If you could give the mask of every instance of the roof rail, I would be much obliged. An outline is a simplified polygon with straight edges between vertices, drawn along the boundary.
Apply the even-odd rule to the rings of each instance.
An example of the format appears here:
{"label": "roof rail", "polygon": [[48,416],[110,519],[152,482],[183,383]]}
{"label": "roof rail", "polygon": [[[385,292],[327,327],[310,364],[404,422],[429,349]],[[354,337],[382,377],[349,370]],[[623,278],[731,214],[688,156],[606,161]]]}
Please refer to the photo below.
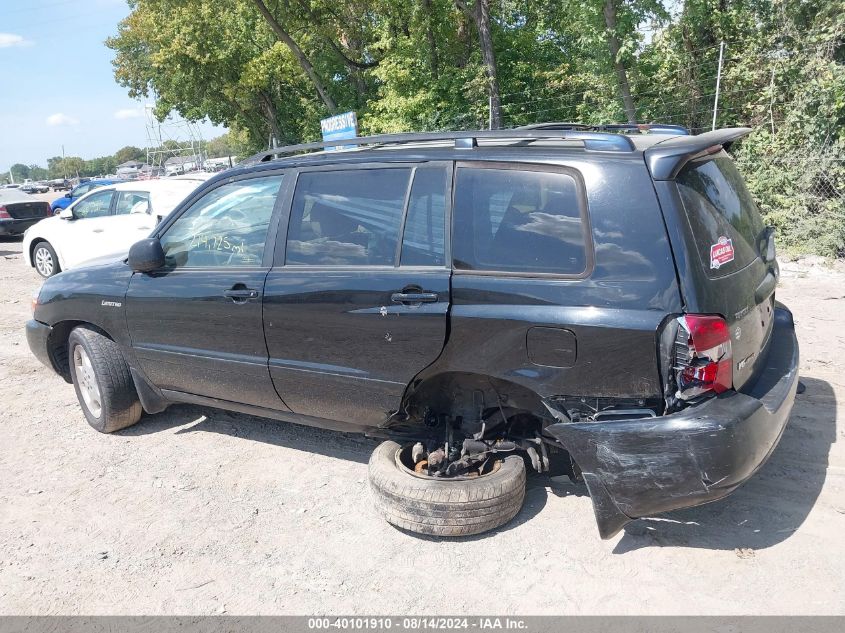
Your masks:
{"label": "roof rail", "polygon": [[497,130],[460,131],[387,134],[299,144],[276,148],[260,152],[241,162],[246,165],[269,161],[280,156],[321,150],[329,147],[366,146],[382,146],[431,142],[454,141],[456,149],[471,149],[477,147],[477,140],[496,140],[532,141],[541,140],[568,140],[581,141],[585,149],[604,151],[633,151],[635,147],[632,141],[622,135],[592,131],[572,130],[543,130],[509,129]]}
{"label": "roof rail", "polygon": [[683,126],[671,124],[655,123],[632,123],[610,124],[586,124],[571,122],[547,122],[525,125],[518,129],[553,130],[572,130],[618,132],[628,132],[689,135],[691,130]]}

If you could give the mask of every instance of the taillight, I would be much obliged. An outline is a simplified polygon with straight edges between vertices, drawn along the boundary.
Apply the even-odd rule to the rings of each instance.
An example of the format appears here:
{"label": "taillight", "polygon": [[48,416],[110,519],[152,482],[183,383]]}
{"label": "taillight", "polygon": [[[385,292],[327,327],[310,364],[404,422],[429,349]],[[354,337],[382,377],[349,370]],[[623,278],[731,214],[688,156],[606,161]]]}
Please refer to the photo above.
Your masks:
{"label": "taillight", "polygon": [[708,392],[721,393],[730,389],[732,385],[732,352],[729,328],[725,320],[719,315],[700,315],[688,314],[678,318],[679,328],[675,343],[675,376],[678,389],[676,396],[682,400],[689,400]]}
{"label": "taillight", "polygon": [[0,205],[0,219],[11,219],[11,217],[7,210],[5,206]]}

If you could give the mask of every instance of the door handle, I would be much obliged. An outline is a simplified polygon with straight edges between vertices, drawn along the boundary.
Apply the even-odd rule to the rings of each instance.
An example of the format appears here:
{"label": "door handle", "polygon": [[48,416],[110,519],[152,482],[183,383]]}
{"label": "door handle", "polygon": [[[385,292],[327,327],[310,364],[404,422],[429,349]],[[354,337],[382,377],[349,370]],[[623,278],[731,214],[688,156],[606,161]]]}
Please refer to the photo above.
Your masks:
{"label": "door handle", "polygon": [[230,298],[236,303],[244,303],[249,300],[258,298],[261,294],[258,290],[246,288],[241,283],[231,289],[224,291],[223,295],[228,298]]}
{"label": "door handle", "polygon": [[407,293],[403,292],[391,294],[391,301],[395,303],[411,304],[414,303],[432,303],[438,301],[438,296],[436,293],[416,292]]}
{"label": "door handle", "polygon": [[92,232],[97,233],[101,233],[105,230],[101,228],[97,228],[99,229],[93,229]]}

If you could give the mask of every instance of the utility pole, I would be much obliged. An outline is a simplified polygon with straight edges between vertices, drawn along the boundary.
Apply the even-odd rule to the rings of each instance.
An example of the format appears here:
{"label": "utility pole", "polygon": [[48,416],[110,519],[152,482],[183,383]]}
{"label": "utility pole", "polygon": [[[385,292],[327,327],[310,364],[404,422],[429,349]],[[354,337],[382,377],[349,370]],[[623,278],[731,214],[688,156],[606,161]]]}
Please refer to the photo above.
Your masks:
{"label": "utility pole", "polygon": [[715,130],[720,90],[720,83],[722,71],[724,46],[724,41],[721,41],[720,44],[716,87],[711,130]]}
{"label": "utility pole", "polygon": [[775,74],[776,68],[773,64],[770,83],[770,104],[769,108],[771,131],[772,135],[776,134],[775,133],[775,128],[773,116],[774,91]]}

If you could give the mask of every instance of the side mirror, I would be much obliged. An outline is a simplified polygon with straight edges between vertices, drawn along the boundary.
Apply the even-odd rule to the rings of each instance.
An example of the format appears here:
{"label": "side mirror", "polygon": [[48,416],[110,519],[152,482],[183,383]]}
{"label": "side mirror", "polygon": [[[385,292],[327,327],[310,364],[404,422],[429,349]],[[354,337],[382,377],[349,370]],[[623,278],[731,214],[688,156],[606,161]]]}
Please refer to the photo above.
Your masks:
{"label": "side mirror", "polygon": [[72,198],[72,194],[71,192],[67,192],[64,197],[67,198]]}
{"label": "side mirror", "polygon": [[59,213],[59,217],[65,220],[70,220],[74,219],[74,214],[72,209],[64,208],[66,209],[62,209]]}
{"label": "side mirror", "polygon": [[139,241],[132,245],[129,251],[128,264],[135,272],[149,272],[163,267],[165,263],[165,257],[161,243],[157,238],[148,238]]}

